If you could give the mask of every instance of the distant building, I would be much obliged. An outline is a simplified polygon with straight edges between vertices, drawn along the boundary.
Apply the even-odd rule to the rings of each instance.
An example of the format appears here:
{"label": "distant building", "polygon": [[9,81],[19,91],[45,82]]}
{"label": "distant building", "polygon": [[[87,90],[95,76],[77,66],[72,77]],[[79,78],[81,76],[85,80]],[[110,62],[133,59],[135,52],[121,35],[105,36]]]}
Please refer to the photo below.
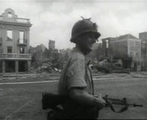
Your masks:
{"label": "distant building", "polygon": [[110,56],[124,58],[124,59],[127,58],[131,57],[132,58],[132,62],[130,63],[130,67],[134,70],[136,71],[141,70],[141,60],[142,62],[141,57],[141,40],[130,34],[125,34],[127,35],[123,35],[115,38],[108,38],[102,39],[102,45],[105,50],[106,56]]}
{"label": "distant building", "polygon": [[142,70],[147,70],[147,32],[141,32],[143,33],[139,33],[139,39],[141,39],[141,49],[142,63]]}
{"label": "distant building", "polygon": [[61,54],[65,54],[66,52],[66,50],[64,49],[60,49],[59,52]]}
{"label": "distant building", "polygon": [[[31,47],[30,45],[30,54],[34,57],[36,57],[34,58],[38,61],[43,61],[47,59],[49,54],[50,53],[45,53],[47,49],[48,52],[48,49],[42,44],[38,45],[35,47]],[[47,54],[47,55],[46,56],[46,54]]]}
{"label": "distant building", "polygon": [[7,72],[25,72],[30,70],[31,62],[31,55],[29,54],[30,36],[30,28],[32,25],[29,20],[30,19],[20,18],[16,15],[12,9],[9,8],[4,11],[4,12],[0,17],[0,72],[4,73]]}
{"label": "distant building", "polygon": [[55,50],[55,41],[51,40],[49,40],[49,50]]}
{"label": "distant building", "polygon": [[103,54],[104,56],[109,57],[113,56],[113,50],[112,52],[113,45],[113,41],[117,40],[115,39],[117,38],[110,37],[102,39],[102,43],[101,47],[102,45]]}
{"label": "distant building", "polygon": [[51,54],[50,59],[54,59],[57,58],[57,57],[59,53],[58,54],[58,49],[55,48],[55,41],[53,40],[49,40],[49,49],[51,52]]}

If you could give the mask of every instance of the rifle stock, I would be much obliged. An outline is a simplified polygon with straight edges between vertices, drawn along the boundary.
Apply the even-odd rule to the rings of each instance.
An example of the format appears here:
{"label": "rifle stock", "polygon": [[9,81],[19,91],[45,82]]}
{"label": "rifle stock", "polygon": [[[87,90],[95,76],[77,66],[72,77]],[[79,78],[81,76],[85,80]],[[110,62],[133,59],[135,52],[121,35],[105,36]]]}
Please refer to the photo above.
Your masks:
{"label": "rifle stock", "polygon": [[54,94],[45,92],[43,93],[42,94],[42,109],[45,110],[49,108],[54,109],[58,109],[57,106],[60,105],[64,104],[64,103],[68,102],[69,98],[65,96],[61,95]]}

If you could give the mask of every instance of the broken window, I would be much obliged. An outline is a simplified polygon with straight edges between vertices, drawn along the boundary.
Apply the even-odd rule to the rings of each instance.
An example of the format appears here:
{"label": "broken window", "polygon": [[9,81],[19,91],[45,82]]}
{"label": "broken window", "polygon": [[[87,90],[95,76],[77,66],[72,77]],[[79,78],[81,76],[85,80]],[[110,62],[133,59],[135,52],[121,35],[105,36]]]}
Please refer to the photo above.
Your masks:
{"label": "broken window", "polygon": [[106,48],[109,48],[109,40],[106,40]]}
{"label": "broken window", "polygon": [[19,43],[24,43],[24,31],[20,31],[19,34]]}
{"label": "broken window", "polygon": [[13,47],[9,46],[7,48],[7,53],[12,53],[12,48]]}
{"label": "broken window", "polygon": [[142,44],[142,53],[146,54],[146,42],[143,41]]}
{"label": "broken window", "polygon": [[8,18],[11,18],[12,17],[12,13],[10,11],[8,14]]}
{"label": "broken window", "polygon": [[7,30],[7,40],[12,40],[12,30]]}
{"label": "broken window", "polygon": [[23,54],[25,53],[25,48],[21,47],[20,49],[20,53]]}

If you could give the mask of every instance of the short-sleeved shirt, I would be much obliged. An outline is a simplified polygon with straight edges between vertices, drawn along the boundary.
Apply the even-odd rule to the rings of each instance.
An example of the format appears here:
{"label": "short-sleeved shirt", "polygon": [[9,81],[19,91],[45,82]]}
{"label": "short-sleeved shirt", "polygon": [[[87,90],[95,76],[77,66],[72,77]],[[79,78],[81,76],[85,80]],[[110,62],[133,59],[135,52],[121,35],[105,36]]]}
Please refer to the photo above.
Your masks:
{"label": "short-sleeved shirt", "polygon": [[91,72],[89,66],[88,67],[85,55],[77,48],[74,48],[71,52],[71,56],[69,58],[62,71],[58,86],[58,94],[67,95],[68,95],[69,89],[75,87],[80,87],[85,88],[85,89],[89,94],[93,94],[94,91],[92,77]]}
{"label": "short-sleeved shirt", "polygon": [[[69,58],[62,71],[58,86],[58,94],[62,95],[66,95],[69,96],[69,89],[78,87],[85,88],[85,90],[90,94],[94,94],[94,91],[92,78],[90,69],[87,64],[86,59],[86,58],[82,52],[77,48],[74,48],[71,53],[71,56]],[[68,118],[87,118],[87,109],[86,109],[82,106],[79,105],[81,104],[78,104],[72,101],[69,101],[69,102],[63,105],[65,114],[64,115]]]}

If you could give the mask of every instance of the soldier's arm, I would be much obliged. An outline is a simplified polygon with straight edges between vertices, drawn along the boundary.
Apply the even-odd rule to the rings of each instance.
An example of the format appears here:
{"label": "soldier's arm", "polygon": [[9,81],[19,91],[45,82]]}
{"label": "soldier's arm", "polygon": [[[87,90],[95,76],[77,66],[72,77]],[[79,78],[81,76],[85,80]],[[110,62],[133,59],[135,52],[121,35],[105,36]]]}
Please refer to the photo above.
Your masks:
{"label": "soldier's arm", "polygon": [[100,97],[97,98],[92,95],[90,95],[90,94],[86,92],[84,88],[76,87],[74,87],[70,89],[69,92],[70,98],[71,98],[77,102],[83,105],[89,106],[93,107],[96,106],[100,109],[102,109],[105,105],[106,104],[104,100]]}

